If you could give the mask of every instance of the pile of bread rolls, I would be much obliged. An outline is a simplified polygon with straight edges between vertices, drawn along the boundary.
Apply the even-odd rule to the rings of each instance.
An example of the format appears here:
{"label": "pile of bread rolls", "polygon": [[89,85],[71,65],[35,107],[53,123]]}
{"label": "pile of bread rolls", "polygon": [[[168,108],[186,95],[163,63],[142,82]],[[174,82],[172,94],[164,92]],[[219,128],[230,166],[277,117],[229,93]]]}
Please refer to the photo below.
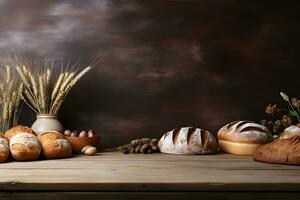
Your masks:
{"label": "pile of bread rolls", "polygon": [[[19,125],[10,129],[3,134],[0,133],[0,162],[4,162],[8,160],[10,155],[14,159],[20,161],[27,161],[36,160],[40,158],[49,159],[66,158],[72,156],[72,148],[70,143],[63,134],[54,131],[50,131],[46,132],[36,135],[32,129],[26,126]],[[88,147],[83,150],[88,155],[92,155],[96,153],[94,148],[90,149]]]}

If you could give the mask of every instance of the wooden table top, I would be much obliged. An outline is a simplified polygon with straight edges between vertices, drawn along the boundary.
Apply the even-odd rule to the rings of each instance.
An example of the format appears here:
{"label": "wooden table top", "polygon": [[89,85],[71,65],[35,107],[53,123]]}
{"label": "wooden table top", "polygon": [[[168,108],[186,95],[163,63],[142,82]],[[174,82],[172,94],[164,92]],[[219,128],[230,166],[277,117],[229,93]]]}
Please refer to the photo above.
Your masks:
{"label": "wooden table top", "polygon": [[251,157],[247,156],[237,156],[226,154],[203,156],[192,156],[157,154],[132,154],[124,155],[118,152],[112,152],[108,153],[100,153],[95,156],[85,156],[79,155],[68,159],[52,160],[43,160],[31,162],[12,162],[0,164],[0,191],[18,191],[22,190],[35,191],[144,191],[296,191],[300,192],[300,166],[293,166],[261,163],[253,161]]}

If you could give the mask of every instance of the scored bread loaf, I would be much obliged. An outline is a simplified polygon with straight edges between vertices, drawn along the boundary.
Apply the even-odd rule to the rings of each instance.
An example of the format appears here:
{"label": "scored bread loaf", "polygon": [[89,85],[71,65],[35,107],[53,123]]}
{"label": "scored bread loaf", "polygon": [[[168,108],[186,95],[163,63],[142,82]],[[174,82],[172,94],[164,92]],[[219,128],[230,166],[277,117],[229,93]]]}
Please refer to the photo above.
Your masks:
{"label": "scored bread loaf", "polygon": [[217,135],[220,149],[224,152],[239,155],[252,155],[257,148],[264,144],[271,142],[273,139],[272,135],[269,129],[264,126],[251,121],[235,121],[226,125],[220,129]]}
{"label": "scored bread loaf", "polygon": [[10,147],[10,151],[13,158],[20,161],[35,160],[37,160],[41,152],[41,146],[39,141],[37,137],[32,133],[31,133],[22,132],[14,134],[11,138],[9,142]]}
{"label": "scored bread loaf", "polygon": [[296,136],[300,136],[300,129],[299,125],[295,126],[296,125],[294,125],[287,127],[283,132],[282,134],[281,132],[279,139],[286,139]]}
{"label": "scored bread loaf", "polygon": [[71,144],[69,142],[61,133],[53,131],[49,131],[47,132],[41,133],[38,137],[41,143],[42,149],[42,153],[44,157],[48,159],[59,158],[65,158],[71,156],[72,152]]}
{"label": "scored bread loaf", "polygon": [[159,148],[162,153],[177,154],[213,154],[217,153],[218,149],[217,142],[215,138],[210,132],[203,130],[199,128],[187,127],[175,129],[163,135],[160,140],[158,144]]}
{"label": "scored bread loaf", "polygon": [[8,139],[3,136],[1,132],[0,135],[0,163],[3,162],[5,162],[8,158],[10,153],[9,150],[9,144]]}

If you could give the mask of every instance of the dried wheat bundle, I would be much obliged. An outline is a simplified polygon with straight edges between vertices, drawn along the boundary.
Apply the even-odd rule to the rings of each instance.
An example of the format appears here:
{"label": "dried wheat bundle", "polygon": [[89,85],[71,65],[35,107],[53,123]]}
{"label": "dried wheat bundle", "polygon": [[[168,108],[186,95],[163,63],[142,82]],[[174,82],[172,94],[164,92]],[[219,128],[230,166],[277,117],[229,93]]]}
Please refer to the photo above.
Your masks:
{"label": "dried wheat bundle", "polygon": [[0,70],[0,132],[4,132],[10,128],[17,124],[20,108],[22,92],[23,88],[23,85],[19,80],[17,75],[16,77],[12,67],[7,65],[5,67],[1,67]]}
{"label": "dried wheat bundle", "polygon": [[43,64],[39,61],[34,60],[28,61],[19,62],[16,69],[24,85],[24,94],[22,97],[26,104],[30,106],[36,113],[41,114],[46,114],[57,115],[58,112],[62,104],[70,90],[87,72],[91,70],[91,66],[86,67],[79,71],[80,66],[77,63],[71,66],[67,65],[66,68],[62,63],[62,66],[54,67],[54,61],[50,62],[46,62]]}

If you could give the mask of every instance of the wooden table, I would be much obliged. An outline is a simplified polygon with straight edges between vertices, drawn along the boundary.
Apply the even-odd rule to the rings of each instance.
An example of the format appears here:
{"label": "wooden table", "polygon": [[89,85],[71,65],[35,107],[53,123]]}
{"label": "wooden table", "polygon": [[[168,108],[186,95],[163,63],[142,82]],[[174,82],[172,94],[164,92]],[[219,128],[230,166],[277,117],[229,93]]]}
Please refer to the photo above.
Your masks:
{"label": "wooden table", "polygon": [[82,197],[86,199],[126,199],[130,198],[151,199],[210,199],[214,198],[221,199],[242,199],[251,199],[260,197],[264,199],[285,199],[289,198],[300,199],[300,167],[292,166],[260,163],[253,161],[249,156],[237,156],[226,154],[203,156],[189,156],[158,154],[146,155],[142,154],[126,155],[116,152],[110,153],[101,153],[96,156],[77,156],[68,159],[54,160],[44,160],[32,162],[12,162],[0,164],[0,199],[44,199],[78,199]]}

